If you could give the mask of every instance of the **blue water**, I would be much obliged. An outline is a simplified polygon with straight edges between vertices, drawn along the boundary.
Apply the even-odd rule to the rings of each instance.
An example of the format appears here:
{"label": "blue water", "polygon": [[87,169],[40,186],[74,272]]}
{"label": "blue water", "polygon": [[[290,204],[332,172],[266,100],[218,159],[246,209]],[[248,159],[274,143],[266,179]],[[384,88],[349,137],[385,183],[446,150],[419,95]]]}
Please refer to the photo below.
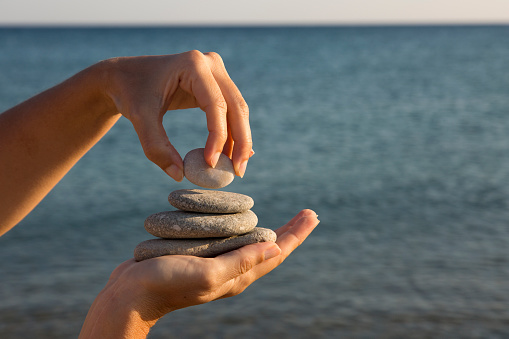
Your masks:
{"label": "blue water", "polygon": [[[226,189],[252,196],[261,226],[277,229],[303,208],[313,208],[321,218],[321,225],[283,265],[236,297],[178,311],[166,316],[155,327],[148,338],[503,338],[509,336],[509,27],[447,27],[226,28],[96,29],[0,29],[0,112],[99,60],[115,56],[176,53],[194,49],[219,52],[250,107],[255,154],[244,179],[238,179]],[[142,228],[146,216],[169,208],[166,197],[172,190],[194,186],[188,182],[174,183],[145,158],[131,124],[123,118],[71,171],[30,216],[0,239],[0,338],[76,338],[89,306],[116,265],[131,257],[136,243],[151,237]],[[198,110],[170,112],[164,120],[169,137],[181,154],[204,145],[206,134],[205,116]]]}

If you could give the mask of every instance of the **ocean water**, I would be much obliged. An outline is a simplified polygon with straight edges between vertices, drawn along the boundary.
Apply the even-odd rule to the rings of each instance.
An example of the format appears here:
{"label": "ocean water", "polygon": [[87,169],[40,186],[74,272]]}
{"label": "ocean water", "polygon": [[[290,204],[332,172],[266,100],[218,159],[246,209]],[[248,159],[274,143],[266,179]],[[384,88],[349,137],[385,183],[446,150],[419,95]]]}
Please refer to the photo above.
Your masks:
{"label": "ocean water", "polygon": [[[227,190],[252,195],[261,226],[277,229],[303,208],[312,208],[320,215],[320,225],[285,263],[238,296],[174,312],[158,322],[148,338],[509,338],[509,26],[475,27],[439,27],[174,28],[90,29],[0,29],[0,112],[53,85],[93,63],[114,56],[177,53],[193,49],[218,52],[249,105],[255,154],[243,179],[237,179]],[[143,220],[152,213],[168,209],[167,196],[172,190],[193,187],[189,182],[173,183],[154,165],[145,159],[133,128],[127,120],[122,118],[106,137],[82,159],[34,211],[0,240],[0,338],[76,338],[90,304],[105,284],[112,269],[131,256],[136,243],[151,237],[143,229]],[[164,121],[169,137],[181,154],[204,145],[206,134],[205,116],[198,110],[169,112]]]}

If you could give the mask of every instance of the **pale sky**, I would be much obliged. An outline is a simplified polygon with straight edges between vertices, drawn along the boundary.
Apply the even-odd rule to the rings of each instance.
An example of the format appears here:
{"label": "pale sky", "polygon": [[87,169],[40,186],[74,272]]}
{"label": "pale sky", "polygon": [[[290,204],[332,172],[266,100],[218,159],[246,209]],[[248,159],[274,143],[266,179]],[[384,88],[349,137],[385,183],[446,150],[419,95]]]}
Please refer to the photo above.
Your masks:
{"label": "pale sky", "polygon": [[168,0],[27,0],[0,0],[0,25],[21,25],[25,24],[62,25],[70,24],[81,25],[201,25],[306,24],[386,24],[467,23],[498,23],[509,24],[509,0],[320,0],[184,0],[178,1]]}

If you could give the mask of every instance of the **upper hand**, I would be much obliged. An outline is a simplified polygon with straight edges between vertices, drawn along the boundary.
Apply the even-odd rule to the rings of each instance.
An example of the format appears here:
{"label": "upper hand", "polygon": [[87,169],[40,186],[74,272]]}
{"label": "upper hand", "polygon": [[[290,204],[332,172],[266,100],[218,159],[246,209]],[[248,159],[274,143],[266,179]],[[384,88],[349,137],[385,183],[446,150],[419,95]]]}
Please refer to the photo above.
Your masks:
{"label": "upper hand", "polygon": [[235,171],[238,176],[243,176],[247,163],[252,151],[252,141],[250,128],[248,107],[240,92],[229,76],[219,55],[215,53],[202,53],[195,50],[186,53],[171,55],[116,58],[104,61],[107,67],[106,93],[113,102],[117,111],[131,121],[137,133],[146,156],[178,182],[183,179],[183,165],[182,158],[170,142],[162,124],[164,114],[169,110],[199,107],[206,113],[209,134],[205,146],[205,159],[210,166],[215,167],[220,153],[224,153],[232,159]]}

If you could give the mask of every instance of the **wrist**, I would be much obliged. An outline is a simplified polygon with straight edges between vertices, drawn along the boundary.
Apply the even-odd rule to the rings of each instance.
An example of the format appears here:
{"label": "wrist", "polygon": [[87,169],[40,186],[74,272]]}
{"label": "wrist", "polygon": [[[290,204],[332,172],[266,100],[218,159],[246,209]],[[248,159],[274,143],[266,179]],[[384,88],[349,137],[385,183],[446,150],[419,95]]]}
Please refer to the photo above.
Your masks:
{"label": "wrist", "polygon": [[144,299],[139,290],[123,285],[119,280],[109,281],[103,290],[98,295],[90,309],[80,334],[80,339],[89,338],[119,338],[132,339],[145,338],[149,332],[150,328],[156,323],[159,318],[148,312],[143,302],[138,302]]}
{"label": "wrist", "polygon": [[112,92],[114,75],[116,67],[114,59],[109,59],[98,62],[87,69],[90,73],[96,84],[95,88],[97,89],[95,96],[100,102],[103,108],[103,110],[106,114],[111,116],[118,115],[119,112],[116,106]]}

